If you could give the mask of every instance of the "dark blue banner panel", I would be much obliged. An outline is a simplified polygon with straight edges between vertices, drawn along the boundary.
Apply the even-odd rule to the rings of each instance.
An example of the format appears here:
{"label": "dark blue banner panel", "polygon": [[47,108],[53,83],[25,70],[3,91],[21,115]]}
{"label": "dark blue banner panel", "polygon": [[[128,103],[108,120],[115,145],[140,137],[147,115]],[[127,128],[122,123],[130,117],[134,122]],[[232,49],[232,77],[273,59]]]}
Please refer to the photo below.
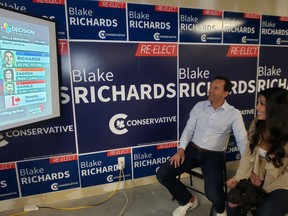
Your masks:
{"label": "dark blue banner panel", "polygon": [[288,17],[276,16],[272,16],[262,15],[261,32],[261,44],[274,45],[283,45],[287,46],[288,44]]}
{"label": "dark blue banner panel", "polygon": [[257,14],[244,13],[228,12],[224,12],[223,25],[223,42],[226,43],[248,44],[259,44],[260,27],[260,23],[261,15]]}
{"label": "dark blue banner panel", "polygon": [[133,148],[132,159],[133,157],[133,162],[134,178],[140,178],[142,177],[155,175],[159,167],[170,159],[170,157],[174,155],[177,151],[177,142],[173,142],[169,143],[166,143],[155,145],[150,146]]}
{"label": "dark blue banner panel", "polygon": [[79,179],[77,161],[77,155],[66,155],[68,156],[63,156],[46,159],[30,161],[20,162],[17,163],[19,182],[22,196],[27,196],[39,194],[44,193],[53,192],[70,189],[76,188],[80,186]]}
{"label": "dark blue banner panel", "polygon": [[84,39],[107,40],[127,40],[126,27],[126,3],[121,3],[109,1],[83,1],[67,0],[67,7],[69,31],[69,35],[71,39]]}
{"label": "dark blue banner panel", "polygon": [[219,10],[194,9],[184,8],[180,8],[179,20],[180,42],[186,42],[209,43],[222,43],[222,16],[223,12]]}
{"label": "dark blue banner panel", "polygon": [[177,138],[177,99],[176,95],[177,73],[177,61],[176,56],[177,50],[177,46],[172,44],[169,45],[165,44],[108,43],[70,42],[72,69],[72,75],[76,115],[78,138],[78,146],[80,153],[84,153],[117,148],[134,146],[169,141],[175,141]]}
{"label": "dark blue banner panel", "polygon": [[79,158],[79,164],[81,176],[81,187],[83,188],[92,186],[117,182],[120,180],[123,180],[123,174],[121,174],[118,165],[118,158],[123,156],[125,165],[124,170],[124,178],[127,180],[132,179],[131,158],[131,148],[126,148],[124,149],[119,149],[113,150],[106,152],[92,154],[82,155]]}
{"label": "dark blue banner panel", "polygon": [[19,193],[17,180],[15,167],[16,167],[15,163],[2,163],[4,164],[0,164],[0,201],[3,200],[18,198],[19,197]]}
{"label": "dark blue banner panel", "polygon": [[167,42],[178,42],[178,7],[168,6],[154,5],[128,4],[128,19],[129,41],[144,41]]}

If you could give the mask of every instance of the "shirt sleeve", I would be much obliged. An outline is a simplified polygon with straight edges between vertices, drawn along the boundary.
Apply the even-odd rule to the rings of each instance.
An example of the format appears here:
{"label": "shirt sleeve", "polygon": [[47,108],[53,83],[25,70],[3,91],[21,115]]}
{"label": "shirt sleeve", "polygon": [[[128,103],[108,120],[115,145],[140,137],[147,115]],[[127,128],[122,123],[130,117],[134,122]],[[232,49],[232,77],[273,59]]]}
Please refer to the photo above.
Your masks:
{"label": "shirt sleeve", "polygon": [[202,111],[200,107],[200,102],[196,104],[190,112],[189,118],[181,136],[180,141],[179,147],[177,148],[181,148],[185,150],[188,144],[192,139],[193,135],[195,131],[197,120],[197,114],[198,116],[200,111],[201,112]]}
{"label": "shirt sleeve", "polygon": [[239,110],[237,110],[235,114],[235,118],[232,125],[233,135],[234,133],[235,138],[240,154],[243,155],[245,151],[246,146],[248,142],[247,135],[247,133],[243,119],[243,118]]}

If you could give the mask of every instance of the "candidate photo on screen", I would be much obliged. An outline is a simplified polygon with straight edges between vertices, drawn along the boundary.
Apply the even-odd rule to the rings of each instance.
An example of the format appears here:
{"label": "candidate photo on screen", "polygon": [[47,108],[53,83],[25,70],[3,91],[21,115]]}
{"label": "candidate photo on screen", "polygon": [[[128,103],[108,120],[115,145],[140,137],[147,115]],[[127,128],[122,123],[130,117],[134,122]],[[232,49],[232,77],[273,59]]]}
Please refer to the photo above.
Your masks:
{"label": "candidate photo on screen", "polygon": [[15,60],[13,52],[9,50],[6,50],[3,54],[3,61],[2,68],[11,67],[15,67]]}
{"label": "candidate photo on screen", "polygon": [[3,75],[4,81],[14,81],[14,73],[13,69],[9,69],[11,68],[7,69],[4,69],[3,71]]}

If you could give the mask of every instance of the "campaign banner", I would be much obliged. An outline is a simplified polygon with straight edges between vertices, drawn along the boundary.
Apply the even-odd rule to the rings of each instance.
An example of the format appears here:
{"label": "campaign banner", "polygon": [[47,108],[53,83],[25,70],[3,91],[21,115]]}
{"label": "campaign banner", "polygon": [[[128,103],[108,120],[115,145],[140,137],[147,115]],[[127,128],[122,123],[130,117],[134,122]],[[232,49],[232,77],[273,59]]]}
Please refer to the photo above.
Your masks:
{"label": "campaign banner", "polygon": [[184,8],[179,8],[179,24],[180,38],[180,42],[186,42],[209,43],[222,43],[222,19],[223,11],[219,10],[196,9]]}
{"label": "campaign banner", "polygon": [[[68,154],[72,154],[76,153],[76,145],[74,124],[73,115],[71,91],[70,74],[70,68],[68,58],[68,45],[67,40],[59,40],[58,42],[59,58],[61,62],[61,83],[60,89],[61,93],[61,117],[32,124],[3,131],[1,131],[0,135],[2,138],[0,141],[0,163],[6,162],[40,158]],[[21,115],[22,113],[18,111],[19,108],[10,110],[17,115]],[[3,117],[9,118],[9,116],[0,116]],[[15,154],[15,149],[17,149],[17,154]],[[1,144],[5,142],[5,146]]]}
{"label": "campaign banner", "polygon": [[0,6],[2,6],[20,11],[25,13],[32,14],[37,17],[41,17],[53,20],[55,20],[57,25],[58,37],[60,39],[66,39],[67,37],[66,27],[65,8],[65,0],[28,0],[30,1],[24,0],[0,0]]}
{"label": "campaign banner", "polygon": [[0,165],[0,201],[3,200],[18,198],[19,196],[19,192],[18,188],[16,172],[15,167],[15,163],[3,163],[1,164]]}
{"label": "campaign banner", "polygon": [[76,188],[80,186],[79,180],[79,176],[77,162],[77,155],[64,155],[66,156],[52,157],[47,159],[37,160],[18,162],[17,167],[19,182],[20,187],[22,196],[27,196],[45,193],[71,189]]}
{"label": "campaign banner", "polygon": [[272,45],[280,46],[281,45],[287,46],[288,44],[288,17],[280,16],[274,16],[262,15],[261,30],[261,44]]}
{"label": "campaign banner", "polygon": [[83,42],[71,42],[70,45],[72,69],[71,70],[73,86],[76,117],[78,144],[79,153],[84,153],[142,145],[147,145],[162,142],[175,141],[177,132],[177,44],[155,43],[105,43]]}
{"label": "campaign banner", "polygon": [[229,139],[229,141],[226,151],[226,162],[235,161],[235,160],[239,160],[241,159],[241,155],[237,146],[237,145],[234,135],[231,135]]}
{"label": "campaign banner", "polygon": [[144,41],[167,42],[178,42],[178,7],[173,6],[153,5],[149,5],[128,3],[128,13],[127,11],[128,21],[129,41]]}
{"label": "campaign banner", "polygon": [[224,14],[223,23],[223,43],[227,43],[248,44],[259,44],[260,27],[260,23],[261,15],[259,14],[244,13],[232,12],[226,12],[225,10]]}
{"label": "campaign banner", "polygon": [[149,176],[155,175],[157,171],[160,166],[168,161],[169,161],[170,157],[174,155],[177,151],[177,142],[171,142],[169,143],[163,143],[155,145],[149,146],[139,147],[133,148],[132,156],[133,162],[134,179]]}
{"label": "campaign banner", "polygon": [[208,92],[211,81],[217,76],[224,76],[230,79],[234,85],[230,95],[226,98],[228,103],[240,110],[247,128],[254,117],[255,109],[256,76],[257,66],[258,46],[222,45],[201,45],[179,44],[179,96],[180,100],[179,105],[179,128],[180,136],[184,128],[189,117],[189,113],[196,103],[203,100],[207,100]]}
{"label": "campaign banner", "polygon": [[85,0],[83,1],[67,0],[67,11],[68,17],[69,33],[70,39],[80,39],[103,40],[127,40],[126,21],[126,2],[102,1],[91,1]]}
{"label": "campaign banner", "polygon": [[[132,179],[131,158],[131,148],[120,149],[110,150],[106,152],[92,154],[82,155],[79,156],[79,162],[81,181],[81,187],[83,188],[97,185],[104,184],[121,181],[125,179],[125,180]],[[120,172],[118,165],[118,158],[123,156],[124,160],[124,166],[123,173]],[[124,177],[123,175],[124,172]]]}
{"label": "campaign banner", "polygon": [[284,59],[283,61],[283,56],[288,56],[288,52],[287,48],[283,47],[263,46],[261,46],[261,51],[259,57],[258,77],[258,91],[259,91],[273,87],[280,87],[288,90],[288,67],[287,63]]}

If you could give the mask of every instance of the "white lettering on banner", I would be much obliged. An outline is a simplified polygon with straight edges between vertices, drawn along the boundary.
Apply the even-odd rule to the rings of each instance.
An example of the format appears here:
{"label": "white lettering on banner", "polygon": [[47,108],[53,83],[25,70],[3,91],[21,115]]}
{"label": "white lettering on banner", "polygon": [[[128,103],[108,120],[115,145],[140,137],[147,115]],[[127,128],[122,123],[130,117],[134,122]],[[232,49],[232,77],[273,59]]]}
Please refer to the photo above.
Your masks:
{"label": "white lettering on banner", "polygon": [[235,94],[243,94],[247,92],[248,93],[254,93],[256,88],[255,86],[256,82],[255,80],[251,80],[247,82],[248,81],[242,80],[237,81],[239,82],[234,81],[230,81],[233,83],[232,92]]}
{"label": "white lettering on banner", "polygon": [[90,26],[107,27],[114,27],[114,28],[118,27],[118,22],[116,19],[112,19],[96,18],[88,17],[90,18],[81,17],[83,18],[77,17],[70,17],[69,20],[69,24],[72,26]]}
{"label": "white lettering on banner", "polygon": [[148,29],[152,29],[169,30],[171,29],[171,25],[170,22],[160,22],[144,21],[140,21],[130,20],[129,23],[129,27],[132,28]]}
{"label": "white lettering on banner", "polygon": [[272,64],[271,68],[266,66],[259,66],[258,71],[258,75],[261,76],[281,76],[281,68],[275,68],[274,64],[273,66]]}
{"label": "white lettering on banner", "polygon": [[68,8],[69,14],[70,15],[85,16],[91,16],[89,17],[93,16],[93,12],[92,10],[88,10],[83,7],[84,8],[70,7]]}
{"label": "white lettering on banner", "polygon": [[179,78],[180,80],[185,79],[200,79],[198,78],[204,79],[205,77],[205,79],[209,78],[210,74],[209,70],[201,69],[198,67],[194,70],[189,67],[185,68],[179,68]]}
{"label": "white lettering on banner", "polygon": [[72,76],[73,82],[106,82],[106,81],[110,82],[114,80],[114,76],[112,72],[101,72],[99,68],[96,68],[96,71],[86,72],[86,68],[83,68],[81,72],[81,70],[72,70]]}
{"label": "white lettering on banner", "polygon": [[8,137],[15,137],[28,136],[32,136],[45,134],[49,134],[62,133],[73,132],[74,130],[74,126],[72,125],[68,125],[64,126],[58,126],[43,128],[37,128],[18,130],[8,131],[4,134]]}
{"label": "white lettering on banner", "polygon": [[0,5],[5,7],[10,8],[21,11],[26,12],[26,7],[24,6],[20,6],[15,3],[11,4],[13,3],[10,4],[5,2],[6,3],[2,3],[1,1]]}
{"label": "white lettering on banner", "polygon": [[133,85],[127,86],[129,85],[114,86],[116,85],[108,86],[101,86],[97,89],[93,85],[88,89],[85,87],[75,87],[74,89],[75,103],[78,104],[82,102],[87,103],[94,103],[98,100],[102,102],[119,101],[141,100],[150,99],[160,99],[164,97],[170,98],[174,98],[176,95],[176,83],[169,83],[165,86],[161,84],[153,84],[152,86],[148,84],[140,84],[140,86]]}
{"label": "white lettering on banner", "polygon": [[284,29],[270,29],[262,28],[261,34],[262,33],[264,35],[272,35],[287,36],[288,34],[288,30]]}
{"label": "white lettering on banner", "polygon": [[170,156],[166,157],[165,157],[150,159],[142,160],[138,161],[134,161],[134,168],[137,168],[150,166],[162,164],[169,160],[170,158]]}
{"label": "white lettering on banner", "polygon": [[[93,18],[93,12],[92,10],[88,10],[84,8],[70,7],[68,9],[69,14],[71,17],[69,17],[69,21],[70,25],[73,25],[78,26],[76,25],[85,26],[90,26],[109,27],[118,27],[118,21],[117,19],[99,18]],[[73,16],[79,16],[77,17],[72,17]]]}
{"label": "white lettering on banner", "polygon": [[45,170],[43,169],[45,168],[39,168],[33,167],[32,169],[24,168],[26,169],[21,169],[19,170],[20,174],[20,176],[24,176],[35,175],[43,174]]}
{"label": "white lettering on banner", "polygon": [[2,180],[1,182],[0,180],[0,188],[6,188],[7,186],[7,181],[6,180]]}
{"label": "white lettering on banner", "polygon": [[102,165],[102,161],[101,160],[97,161],[94,160],[90,161],[85,161],[80,163],[80,165],[81,169],[85,168],[89,167],[87,168],[92,167],[97,167]]}
{"label": "white lettering on banner", "polygon": [[48,174],[44,174],[31,176],[22,177],[20,178],[21,182],[21,184],[33,184],[37,183],[50,181],[63,179],[65,178],[69,178],[70,176],[70,175],[69,171],[64,171],[66,172],[61,172]]}
{"label": "white lettering on banner", "polygon": [[185,23],[181,23],[180,26],[180,30],[188,31],[186,30],[193,31],[203,33],[212,32],[213,30],[213,32],[217,30],[217,26],[215,25],[203,25],[188,23],[190,24]]}
{"label": "white lettering on banner", "polygon": [[142,12],[133,11],[129,11],[129,18],[132,19],[148,20],[150,19],[150,15],[149,14],[145,14],[145,13],[141,11]]}
{"label": "white lettering on banner", "polygon": [[280,87],[288,90],[288,85],[287,78],[283,79],[269,79],[265,80],[261,79],[258,80],[258,91],[265,90],[263,89],[274,87]]}
{"label": "white lettering on banner", "polygon": [[105,173],[117,171],[119,170],[118,167],[118,165],[111,165],[107,166],[99,167],[88,168],[90,169],[85,169],[81,170],[81,176],[87,176],[100,174]]}
{"label": "white lettering on banner", "polygon": [[133,158],[136,162],[136,160],[151,159],[153,155],[151,154],[153,153],[149,153],[143,152],[145,153],[141,153],[135,154],[134,153]]}
{"label": "white lettering on banner", "polygon": [[171,122],[176,122],[177,117],[175,116],[171,116],[173,117],[166,117],[152,118],[142,119],[132,120],[128,120],[127,122],[127,126],[131,126],[144,125],[155,124]]}
{"label": "white lettering on banner", "polygon": [[[139,100],[147,100],[145,99],[153,100],[165,98],[174,98],[176,95],[176,83],[169,83],[165,85],[157,83],[154,84],[141,84],[138,86],[133,84],[129,85],[122,85],[118,86],[114,85],[109,86],[107,85],[99,86],[98,89],[94,86],[90,86],[89,88],[83,87],[74,87],[75,104],[85,103],[108,102]],[[208,91],[210,86],[210,82],[197,82],[199,83],[191,82],[179,83],[179,97],[193,97],[197,95],[202,97],[207,96]],[[232,89],[232,93],[235,94],[254,93],[256,89],[256,80],[239,80],[237,81],[231,81],[234,85]],[[189,67],[185,69],[181,68],[179,71],[180,80],[203,79],[201,78],[207,79],[210,72],[207,70],[203,70],[199,68],[191,71]],[[259,88],[258,90],[271,87],[281,87],[287,89],[287,79],[257,80]],[[281,68],[273,68],[269,69],[264,67],[260,67],[259,72],[263,76],[280,76],[281,72]]]}
{"label": "white lettering on banner", "polygon": [[128,129],[125,127],[128,126],[129,127],[142,125],[157,124],[164,123],[175,122],[177,121],[177,117],[176,116],[166,117],[152,118],[128,120],[126,122],[126,120],[128,116],[126,114],[120,113],[122,114],[116,114],[113,116],[111,118],[109,122],[109,127],[112,133],[119,135],[122,135],[128,132]]}
{"label": "white lettering on banner", "polygon": [[254,115],[255,113],[255,109],[251,109],[249,110],[242,110],[239,112],[243,115]]}

